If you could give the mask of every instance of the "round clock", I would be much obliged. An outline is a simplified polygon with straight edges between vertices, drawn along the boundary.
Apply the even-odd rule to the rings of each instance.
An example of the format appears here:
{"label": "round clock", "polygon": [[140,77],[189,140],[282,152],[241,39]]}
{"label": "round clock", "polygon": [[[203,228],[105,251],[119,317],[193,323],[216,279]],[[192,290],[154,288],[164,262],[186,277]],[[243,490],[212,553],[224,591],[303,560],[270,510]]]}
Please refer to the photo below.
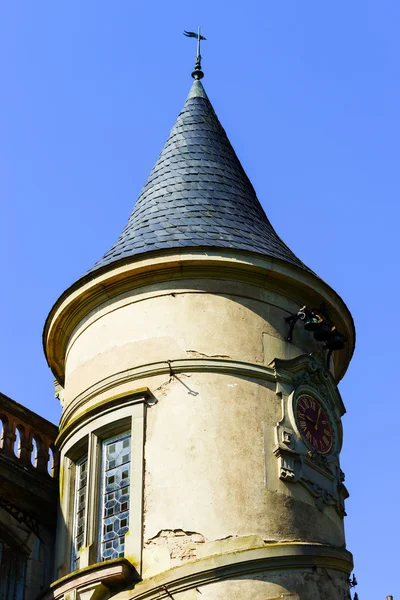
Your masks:
{"label": "round clock", "polygon": [[297,398],[295,410],[296,420],[301,433],[308,444],[314,449],[321,454],[328,454],[332,449],[334,436],[332,424],[325,410],[319,401],[310,395],[302,394]]}

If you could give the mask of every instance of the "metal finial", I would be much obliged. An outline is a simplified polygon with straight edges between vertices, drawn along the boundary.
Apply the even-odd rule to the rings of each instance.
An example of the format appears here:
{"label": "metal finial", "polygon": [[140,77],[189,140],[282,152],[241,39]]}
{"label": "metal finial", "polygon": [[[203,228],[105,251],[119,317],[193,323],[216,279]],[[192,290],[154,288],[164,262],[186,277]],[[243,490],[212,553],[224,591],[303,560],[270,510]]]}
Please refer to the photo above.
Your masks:
{"label": "metal finial", "polygon": [[197,50],[196,61],[194,70],[191,75],[195,80],[199,80],[203,78],[204,74],[201,68],[201,63],[200,44],[201,40],[206,40],[206,38],[200,34],[200,25],[197,33],[194,32],[184,31],[184,35],[188,37],[197,38]]}

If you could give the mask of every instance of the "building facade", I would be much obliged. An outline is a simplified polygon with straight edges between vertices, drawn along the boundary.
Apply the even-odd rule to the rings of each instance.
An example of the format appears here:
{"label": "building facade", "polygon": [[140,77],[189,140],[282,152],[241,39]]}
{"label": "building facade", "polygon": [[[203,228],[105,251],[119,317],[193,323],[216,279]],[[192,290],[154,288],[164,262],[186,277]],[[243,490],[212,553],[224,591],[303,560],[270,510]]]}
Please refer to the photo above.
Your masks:
{"label": "building facade", "polygon": [[53,579],[54,553],[58,491],[58,454],[54,447],[54,442],[59,431],[56,426],[0,392],[0,600],[34,600],[47,589]]}
{"label": "building facade", "polygon": [[296,257],[274,231],[218,119],[200,81],[203,75],[198,65],[190,93],[120,238],[98,263],[62,295],[51,310],[44,329],[44,348],[63,410],[55,448],[60,452],[60,493],[53,581],[43,600],[159,599],[192,600],[249,599],[348,600],[352,557],[346,549],[343,523],[347,493],[339,461],[342,438],[341,418],[345,411],[337,386],[349,364],[354,346],[354,328],[351,315],[340,296]]}

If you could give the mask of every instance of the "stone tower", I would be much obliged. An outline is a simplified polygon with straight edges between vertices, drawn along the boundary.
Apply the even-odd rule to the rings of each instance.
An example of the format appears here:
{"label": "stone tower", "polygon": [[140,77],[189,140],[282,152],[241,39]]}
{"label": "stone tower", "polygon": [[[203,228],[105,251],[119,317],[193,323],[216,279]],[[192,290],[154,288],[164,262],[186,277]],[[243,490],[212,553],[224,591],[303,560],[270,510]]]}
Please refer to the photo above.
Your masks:
{"label": "stone tower", "polygon": [[[69,600],[109,598],[147,600],[276,600],[348,600],[352,557],[345,547],[343,522],[346,493],[338,460],[342,438],[341,418],[345,410],[336,385],[346,371],[355,344],[352,316],[339,296],[290,251],[271,226],[200,82],[200,71],[194,71],[195,82],[119,240],[89,272],[63,293],[49,314],[44,331],[44,347],[63,409],[57,445],[61,452],[60,512],[58,521],[55,582],[46,598]],[[312,332],[328,325],[329,333],[338,332],[348,340],[328,359],[326,346]],[[290,324],[294,325],[291,342],[288,338]]]}

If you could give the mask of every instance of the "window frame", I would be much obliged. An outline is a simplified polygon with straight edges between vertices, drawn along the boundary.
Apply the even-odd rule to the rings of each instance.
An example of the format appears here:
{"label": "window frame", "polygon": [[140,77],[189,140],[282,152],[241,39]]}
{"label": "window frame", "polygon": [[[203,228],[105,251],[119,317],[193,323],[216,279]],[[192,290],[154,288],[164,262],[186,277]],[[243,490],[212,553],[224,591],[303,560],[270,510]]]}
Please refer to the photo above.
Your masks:
{"label": "window frame", "polygon": [[129,432],[131,436],[130,485],[129,510],[129,530],[125,537],[125,555],[136,568],[140,570],[142,549],[143,466],[144,458],[145,397],[125,397],[120,398],[116,407],[114,402],[104,403],[104,407],[95,406],[93,412],[87,411],[85,421],[74,428],[64,440],[60,448],[63,476],[60,482],[61,488],[60,492],[61,500],[59,524],[57,533],[56,566],[58,578],[72,572],[72,556],[74,524],[73,512],[74,508],[76,477],[76,463],[88,454],[87,504],[83,547],[80,552],[79,570],[101,561],[98,556],[102,537],[99,533],[100,513],[101,453],[102,443],[111,437]]}

